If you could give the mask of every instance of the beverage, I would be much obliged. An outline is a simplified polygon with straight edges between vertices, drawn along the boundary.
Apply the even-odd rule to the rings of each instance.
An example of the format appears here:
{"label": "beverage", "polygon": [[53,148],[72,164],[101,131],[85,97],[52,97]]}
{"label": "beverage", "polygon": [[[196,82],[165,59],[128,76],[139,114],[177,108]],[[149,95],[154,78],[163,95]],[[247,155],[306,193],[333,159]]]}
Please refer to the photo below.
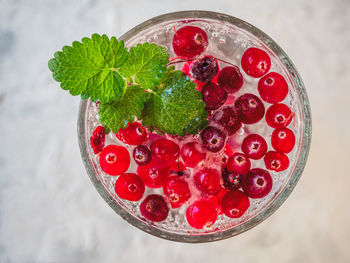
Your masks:
{"label": "beverage", "polygon": [[[263,220],[279,207],[293,189],[305,165],[311,135],[308,103],[302,83],[293,65],[285,54],[271,39],[255,28],[235,18],[210,12],[181,12],[162,16],[146,22],[127,33],[122,38],[128,48],[147,41],[166,47],[170,55],[170,64],[188,75],[202,94],[208,113],[209,124],[194,135],[180,136],[164,134],[160,135],[141,125],[139,119],[117,134],[111,132],[105,136],[104,146],[95,153],[91,144],[91,136],[96,139],[101,125],[98,118],[99,104],[88,100],[81,103],[79,117],[79,141],[84,162],[90,177],[99,192],[112,208],[126,220],[145,231],[164,238],[186,242],[212,241],[235,235],[252,227]],[[200,35],[200,41],[208,41],[205,50],[200,51],[199,57],[181,56],[174,46],[176,34],[181,34],[180,30],[188,26],[203,30],[208,39]],[[258,67],[248,63],[255,57],[265,62],[259,73]],[[266,85],[274,85],[273,81],[278,84],[277,92],[269,94]],[[114,158],[123,161],[110,169],[108,165],[114,162]],[[134,195],[129,196],[130,185],[138,189]],[[235,73],[235,83],[226,80]],[[149,171],[156,168],[156,175]],[[230,200],[239,200],[234,204]]]}

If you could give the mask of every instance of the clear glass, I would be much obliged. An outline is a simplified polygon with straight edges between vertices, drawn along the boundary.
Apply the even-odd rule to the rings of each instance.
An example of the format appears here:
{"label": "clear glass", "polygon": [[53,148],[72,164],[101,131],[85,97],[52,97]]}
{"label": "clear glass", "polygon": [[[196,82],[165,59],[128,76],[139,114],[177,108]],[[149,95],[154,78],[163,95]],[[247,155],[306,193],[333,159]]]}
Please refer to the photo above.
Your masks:
{"label": "clear glass", "polygon": [[[179,212],[170,210],[168,219],[160,223],[153,223],[146,220],[140,215],[138,207],[139,203],[131,202],[120,199],[114,192],[115,177],[106,175],[99,167],[98,157],[94,155],[89,144],[89,139],[98,122],[96,106],[88,100],[81,102],[78,121],[78,132],[80,149],[87,172],[92,182],[100,194],[116,213],[133,225],[153,235],[171,240],[183,242],[205,242],[218,240],[234,236],[251,228],[264,220],[275,211],[287,198],[295,186],[304,168],[308,155],[311,138],[311,119],[309,103],[303,83],[293,64],[284,52],[272,39],[255,27],[239,19],[226,15],[212,12],[200,11],[184,11],[162,15],[149,20],[137,26],[119,38],[125,41],[126,46],[131,46],[141,42],[154,42],[167,47],[171,53],[171,37],[174,29],[186,24],[197,25],[201,27],[209,34],[209,42],[216,44],[209,46],[208,54],[214,53],[217,57],[226,60],[228,56],[230,62],[240,66],[239,61],[243,51],[250,46],[257,46],[267,51],[272,59],[272,70],[278,72],[284,76],[288,83],[290,91],[285,102],[296,114],[293,126],[293,130],[296,136],[296,145],[293,151],[289,154],[291,162],[290,167],[282,173],[270,172],[274,180],[273,188],[269,195],[260,199],[251,199],[251,206],[241,218],[235,219],[229,219],[223,216],[219,216],[217,222],[210,228],[201,230],[190,228],[184,219],[178,216]],[[272,133],[272,129],[262,122],[249,132],[257,132],[265,136]],[[257,79],[249,78],[241,93],[254,92],[251,87],[256,89]],[[238,133],[237,140],[242,140],[245,129],[244,126]],[[264,167],[263,160],[252,163],[257,167]],[[107,138],[107,144],[115,139],[111,133]],[[158,193],[162,190],[147,190]],[[129,170],[136,169],[132,166]],[[268,104],[264,103],[267,109]]]}

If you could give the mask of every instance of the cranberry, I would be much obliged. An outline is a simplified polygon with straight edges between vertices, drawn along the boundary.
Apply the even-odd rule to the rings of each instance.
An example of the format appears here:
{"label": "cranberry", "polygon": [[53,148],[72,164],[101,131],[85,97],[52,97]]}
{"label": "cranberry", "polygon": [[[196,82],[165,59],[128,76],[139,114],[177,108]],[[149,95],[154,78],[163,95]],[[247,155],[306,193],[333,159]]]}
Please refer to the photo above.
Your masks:
{"label": "cranberry", "polygon": [[153,194],[151,194],[144,199],[140,205],[140,210],[142,215],[146,218],[152,221],[156,222],[160,222],[166,219],[168,215],[169,209],[163,197],[159,195]]}
{"label": "cranberry", "polygon": [[93,150],[95,154],[97,154],[101,152],[103,150],[105,142],[105,128],[102,126],[98,126],[94,131],[91,137],[90,138],[90,143]]}
{"label": "cranberry", "polygon": [[203,129],[200,135],[202,140],[203,146],[208,150],[212,152],[218,152],[224,147],[225,143],[226,135],[220,130],[216,128],[211,126],[208,126],[204,129]]}
{"label": "cranberry", "polygon": [[241,186],[242,175],[236,172],[230,172],[226,169],[223,169],[222,174],[223,182],[223,186],[228,189],[231,190],[240,188]]}
{"label": "cranberry", "polygon": [[144,181],[145,185],[151,188],[157,188],[162,187],[165,181],[170,174],[170,169],[167,163],[156,159],[157,160],[153,160],[149,163],[143,166],[138,166],[137,171],[138,176],[140,176],[143,181]]}
{"label": "cranberry", "polygon": [[143,182],[141,178],[134,173],[126,173],[121,175],[120,175],[116,181],[115,186],[115,191],[118,196],[123,199],[129,200],[130,201],[137,201],[141,199],[144,193],[145,189],[144,183]]}
{"label": "cranberry", "polygon": [[251,170],[250,170],[247,175],[243,178],[242,185],[242,187],[245,193],[251,198],[261,198],[265,196],[271,191],[273,182],[271,177],[268,171],[259,168],[255,168]]}
{"label": "cranberry", "polygon": [[275,72],[270,72],[259,80],[258,85],[258,91],[260,95],[263,100],[269,103],[276,103],[280,102],[284,100],[288,93],[288,85],[284,78],[279,74]]}
{"label": "cranberry", "polygon": [[138,165],[145,165],[149,163],[152,159],[152,155],[151,152],[147,146],[143,145],[138,145],[140,146],[135,147],[133,151],[133,157],[135,161]]}
{"label": "cranberry", "polygon": [[153,142],[151,146],[151,150],[153,155],[154,156],[165,161],[171,160],[175,160],[178,156],[179,152],[179,146],[174,142],[168,139],[162,138]]}
{"label": "cranberry", "polygon": [[225,194],[222,200],[222,209],[225,215],[231,218],[238,218],[240,217],[246,212],[250,205],[250,202],[248,196],[244,193],[238,190],[231,190]]}
{"label": "cranberry", "polygon": [[204,85],[201,92],[202,92],[203,101],[205,102],[207,111],[208,110],[213,110],[217,109],[224,104],[227,98],[227,93],[223,88],[216,84],[212,83],[206,83],[208,84]]}
{"label": "cranberry", "polygon": [[186,170],[186,167],[183,162],[179,160],[179,157],[178,159],[168,162],[170,167],[170,170],[173,172],[178,174],[179,175],[183,175],[185,170]]}
{"label": "cranberry", "polygon": [[208,168],[204,168],[196,173],[194,176],[194,181],[196,185],[197,188],[204,193],[210,195],[212,195],[216,193],[220,190],[221,186],[220,181],[220,174],[217,170]]}
{"label": "cranberry", "polygon": [[130,158],[128,150],[124,147],[115,145],[107,145],[102,151],[100,155],[100,159],[99,160],[101,169],[106,173],[113,176],[122,174],[123,173],[128,170],[130,163]]}
{"label": "cranberry", "polygon": [[175,54],[181,57],[190,59],[195,57],[201,54],[207,48],[208,44],[208,38],[206,33],[201,29],[197,27],[191,26],[185,26],[176,31],[173,39],[172,44]]}
{"label": "cranberry", "polygon": [[289,160],[287,156],[283,153],[271,151],[270,151],[265,155],[264,159],[265,165],[267,169],[276,171],[277,172],[283,171],[284,170],[288,168],[289,164]]}
{"label": "cranberry", "polygon": [[238,113],[235,107],[226,106],[221,109],[217,111],[216,112],[211,118],[212,121],[218,124],[223,127],[223,129],[229,134],[227,135],[232,135],[241,127],[241,123],[238,116]]}
{"label": "cranberry", "polygon": [[177,208],[181,206],[191,197],[191,193],[188,184],[183,178],[176,176],[172,176],[167,179],[167,180],[163,187],[164,194],[166,195],[172,207],[173,208]]}
{"label": "cranberry", "polygon": [[294,134],[290,129],[286,128],[280,128],[275,130],[274,130],[271,137],[271,142],[272,146],[276,151],[284,153],[287,153],[291,152],[294,147],[295,143],[295,136]]}
{"label": "cranberry", "polygon": [[224,151],[225,153],[225,155],[230,156],[234,153],[233,149],[231,147],[228,143],[226,143]]}
{"label": "cranberry", "polygon": [[241,121],[246,124],[252,124],[257,122],[263,118],[265,112],[265,108],[261,100],[256,96],[252,94],[248,93],[241,96],[236,100],[235,105],[235,106],[237,110]]}
{"label": "cranberry", "polygon": [[217,213],[216,208],[214,203],[208,200],[202,199],[196,201],[187,208],[186,214],[186,218],[190,226],[197,229],[209,228],[210,226],[214,224],[217,218]]}
{"label": "cranberry", "polygon": [[215,204],[217,213],[219,215],[223,214],[221,203],[222,203],[222,199],[224,196],[228,191],[229,190],[225,188],[221,188],[218,193],[217,193],[211,197],[210,197],[209,201],[210,201]]}
{"label": "cranberry", "polygon": [[244,175],[250,170],[251,164],[250,160],[249,159],[246,155],[242,153],[237,152],[230,156],[227,163],[227,168],[228,172],[233,172]]}
{"label": "cranberry", "polygon": [[190,69],[191,73],[192,76],[196,79],[201,82],[208,82],[210,81],[217,75],[218,71],[218,64],[216,60],[213,57],[209,56],[205,56],[205,57],[193,63]]}
{"label": "cranberry", "polygon": [[230,66],[222,69],[219,73],[217,80],[218,84],[222,87],[223,87],[226,92],[230,94],[236,92],[241,89],[241,88],[243,84],[243,78],[238,67],[236,66]]}
{"label": "cranberry", "polygon": [[266,114],[265,118],[268,125],[273,128],[280,128],[288,126],[290,122],[291,122],[294,115],[290,109],[289,107],[284,104],[275,104],[271,106],[270,106],[266,112]]}
{"label": "cranberry", "polygon": [[148,134],[146,130],[141,124],[137,122],[132,122],[134,123],[128,123],[126,128],[124,129],[120,129],[116,134],[116,135],[118,139],[126,144],[131,145],[138,145],[143,143],[147,140]]}
{"label": "cranberry", "polygon": [[244,71],[250,76],[255,77],[253,78],[258,78],[266,74],[270,69],[271,65],[271,61],[269,55],[264,51],[260,49],[256,48],[248,48],[242,56],[241,65]]}
{"label": "cranberry", "polygon": [[266,154],[267,150],[267,144],[264,138],[259,135],[255,134],[251,134],[246,137],[243,141],[241,147],[242,150],[245,155],[250,158],[253,159],[257,160],[261,158]]}
{"label": "cranberry", "polygon": [[196,142],[190,142],[182,146],[181,151],[181,156],[184,161],[184,163],[187,167],[194,168],[198,165],[198,163],[205,159],[206,157],[206,153],[203,151],[201,145]]}

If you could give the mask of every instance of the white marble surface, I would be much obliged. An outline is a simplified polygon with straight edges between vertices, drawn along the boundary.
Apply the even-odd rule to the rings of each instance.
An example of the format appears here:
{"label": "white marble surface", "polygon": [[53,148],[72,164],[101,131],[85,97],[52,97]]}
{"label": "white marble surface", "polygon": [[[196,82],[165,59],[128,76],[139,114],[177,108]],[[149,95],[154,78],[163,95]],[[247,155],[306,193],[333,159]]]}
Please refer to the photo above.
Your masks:
{"label": "white marble surface", "polygon": [[[0,235],[0,262],[194,262],[340,262],[350,262],[350,223],[349,195],[350,177],[350,126],[349,121],[350,85],[350,2],[346,0],[251,1],[245,0],[187,1],[161,0],[152,1],[138,0],[84,0],[80,1],[66,0],[55,1],[33,0],[0,0]],[[218,11],[239,17],[257,26],[276,40],[293,60],[305,82],[311,102],[313,117],[313,139],[309,160],[304,173],[295,190],[281,208],[267,220],[255,228],[237,237],[214,243],[194,245],[171,242],[150,236],[129,225],[113,212],[97,193],[85,172],[79,152],[76,131],[76,124],[79,98],[71,96],[57,87],[47,67],[47,62],[54,52],[66,44],[95,32],[119,36],[142,21],[163,13],[187,9],[198,9]]]}

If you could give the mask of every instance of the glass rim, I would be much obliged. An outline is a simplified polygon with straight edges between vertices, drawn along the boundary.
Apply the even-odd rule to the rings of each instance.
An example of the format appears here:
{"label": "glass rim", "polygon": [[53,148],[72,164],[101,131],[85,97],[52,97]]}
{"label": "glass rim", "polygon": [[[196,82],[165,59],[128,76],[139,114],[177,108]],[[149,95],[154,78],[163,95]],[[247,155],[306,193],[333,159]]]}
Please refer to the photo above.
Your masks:
{"label": "glass rim", "polygon": [[126,41],[135,35],[155,24],[172,20],[189,19],[214,19],[220,21],[229,23],[250,33],[266,44],[275,54],[286,68],[294,83],[300,100],[303,120],[303,129],[301,139],[301,150],[293,172],[286,184],[277,197],[258,214],[240,225],[233,228],[218,232],[195,235],[180,234],[156,228],[146,222],[139,220],[121,207],[120,207],[108,193],[96,176],[93,166],[90,161],[88,151],[89,144],[86,135],[86,117],[88,100],[83,100],[80,102],[78,120],[78,137],[80,150],[83,162],[90,179],[98,192],[111,208],[125,220],[134,226],[152,235],[169,240],[181,242],[196,243],[208,242],[220,240],[235,236],[252,228],[262,222],[278,209],[291,193],[299,179],[304,169],[310,148],[312,128],[311,127],[311,114],[309,102],[303,82],[293,63],[280,46],[267,35],[259,29],[248,23],[235,17],[220,13],[208,11],[190,10],[192,11],[182,11],[164,14],[150,19],[136,26],[121,36],[119,39]]}

